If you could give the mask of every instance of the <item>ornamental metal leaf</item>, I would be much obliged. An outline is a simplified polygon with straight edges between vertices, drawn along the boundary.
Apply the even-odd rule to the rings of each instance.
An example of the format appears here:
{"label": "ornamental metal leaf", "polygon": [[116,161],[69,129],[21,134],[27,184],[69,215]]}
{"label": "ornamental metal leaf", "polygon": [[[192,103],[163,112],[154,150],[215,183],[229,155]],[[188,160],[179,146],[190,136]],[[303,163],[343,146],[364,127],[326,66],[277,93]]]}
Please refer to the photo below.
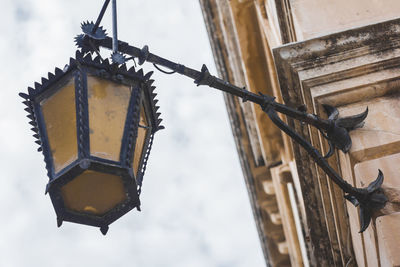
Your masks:
{"label": "ornamental metal leaf", "polygon": [[351,116],[339,118],[339,111],[334,107],[323,103],[323,107],[328,115],[328,120],[332,126],[326,131],[326,137],[330,142],[330,149],[328,153],[325,157],[329,157],[333,154],[332,150],[336,147],[346,153],[350,150],[352,143],[349,133],[349,131],[353,130],[362,126],[364,121],[368,114],[368,108],[363,112],[359,114]]}
{"label": "ornamental metal leaf", "polygon": [[106,38],[107,36],[106,30],[102,27],[98,27],[94,33],[93,30],[96,25],[92,22],[86,21],[81,24],[81,28],[83,33],[88,36],[94,39],[98,40],[102,40]]}
{"label": "ornamental metal leaf", "polygon": [[389,199],[385,196],[381,186],[384,180],[384,176],[381,170],[379,170],[378,177],[365,188],[359,189],[355,189],[354,194],[350,195],[345,195],[345,198],[351,202],[355,207],[359,206],[360,229],[360,233],[364,232],[368,227],[371,221],[372,215],[375,211],[383,208],[388,200]]}

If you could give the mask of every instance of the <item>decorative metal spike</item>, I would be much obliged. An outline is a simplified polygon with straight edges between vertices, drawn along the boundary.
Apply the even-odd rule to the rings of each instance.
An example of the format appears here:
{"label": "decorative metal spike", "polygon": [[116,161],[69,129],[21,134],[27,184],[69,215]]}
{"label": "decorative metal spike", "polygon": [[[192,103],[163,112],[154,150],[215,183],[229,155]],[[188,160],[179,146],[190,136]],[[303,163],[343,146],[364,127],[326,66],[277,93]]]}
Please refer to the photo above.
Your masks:
{"label": "decorative metal spike", "polygon": [[141,69],[136,73],[140,76],[143,76],[144,74],[143,69]]}
{"label": "decorative metal spike", "polygon": [[106,235],[109,229],[109,226],[104,226],[100,228],[101,233],[104,235]]}
{"label": "decorative metal spike", "polygon": [[127,68],[126,64],[122,64],[119,69],[119,70],[123,72],[127,72]]}
{"label": "decorative metal spike", "polygon": [[156,112],[156,117],[159,118],[161,114],[159,111],[157,114]]}
{"label": "decorative metal spike", "polygon": [[52,80],[55,76],[53,73],[49,72],[48,73],[48,80]]}
{"label": "decorative metal spike", "polygon": [[212,76],[211,76],[207,67],[204,63],[201,70],[201,73],[197,79],[195,79],[194,83],[198,85],[196,86],[205,85],[209,85],[211,81],[212,80],[213,80]]}
{"label": "decorative metal spike", "polygon": [[153,93],[151,94],[151,95],[153,99],[159,94]]}
{"label": "decorative metal spike", "polygon": [[383,172],[379,169],[378,170],[378,176],[376,180],[372,182],[368,185],[367,190],[369,193],[373,193],[375,191],[379,190],[382,184],[383,184],[384,178]]}
{"label": "decorative metal spike", "polygon": [[103,62],[104,65],[108,67],[110,66],[110,63],[108,59],[105,59]]}
{"label": "decorative metal spike", "polygon": [[84,34],[81,34],[77,35],[75,38],[74,36],[74,40],[76,44],[78,47],[78,48],[82,48],[83,40],[83,39],[85,35]]}
{"label": "decorative metal spike", "polygon": [[33,121],[30,121],[29,124],[35,127],[36,125],[37,124]]}
{"label": "decorative metal spike", "polygon": [[40,139],[40,135],[38,134],[34,134],[33,137],[37,139]]}
{"label": "decorative metal spike", "polygon": [[43,76],[41,80],[42,86],[43,86],[47,84],[48,82],[49,81],[45,78]]}
{"label": "decorative metal spike", "polygon": [[29,107],[28,107],[23,110],[27,111],[25,112],[32,113],[32,109]]}
{"label": "decorative metal spike", "polygon": [[[69,64],[67,68],[64,68],[64,73],[68,71],[70,67],[74,66],[76,61],[74,58],[70,58],[70,60]],[[79,59],[78,56],[77,59]]]}
{"label": "decorative metal spike", "polygon": [[129,68],[128,72],[131,73],[136,73],[135,68],[133,65],[131,68]]}
{"label": "decorative metal spike", "polygon": [[63,223],[63,219],[61,218],[57,218],[57,227],[60,228],[61,227]]}
{"label": "decorative metal spike", "polygon": [[47,195],[50,189],[50,184],[51,186],[50,182],[48,183],[47,183],[45,191],[45,195]]}
{"label": "decorative metal spike", "polygon": [[156,80],[149,79],[147,82],[147,83],[150,87],[154,82]]}
{"label": "decorative metal spike", "polygon": [[32,119],[30,120],[34,120],[34,116],[31,114],[30,114],[26,116],[28,117],[26,118]]}
{"label": "decorative metal spike", "polygon": [[75,54],[75,58],[78,59],[83,58],[83,53],[80,52],[82,51],[76,50]]}
{"label": "decorative metal spike", "polygon": [[162,119],[158,119],[157,122],[158,127],[159,126],[163,120]]}
{"label": "decorative metal spike", "polygon": [[35,142],[35,143],[41,146],[42,144],[43,143],[39,140],[38,140],[36,141]]}
{"label": "decorative metal spike", "polygon": [[92,59],[92,57],[90,53],[89,52],[87,55],[83,57],[83,61],[90,62],[94,61]]}
{"label": "decorative metal spike", "polygon": [[107,33],[106,32],[102,27],[98,27],[94,34],[92,32],[95,25],[93,22],[86,21],[86,22],[81,23],[81,28],[84,34],[87,35],[92,38],[98,40],[102,40],[106,38],[107,37]]}
{"label": "decorative metal spike", "polygon": [[42,152],[43,150],[42,146],[41,148],[40,146],[37,150],[38,152]]}
{"label": "decorative metal spike", "polygon": [[58,76],[63,75],[64,74],[63,70],[59,69],[60,68],[55,68],[55,75]]}
{"label": "decorative metal spike", "polygon": [[35,90],[40,90],[42,86],[40,83],[36,82],[34,84]]}
{"label": "decorative metal spike", "polygon": [[161,125],[157,127],[157,131],[165,129],[166,128],[162,125]]}
{"label": "decorative metal spike", "polygon": [[30,96],[34,95],[35,93],[35,89],[34,89],[30,87],[28,87],[28,92]]}
{"label": "decorative metal spike", "polygon": [[359,232],[360,233],[364,232],[368,227],[371,221],[371,215],[370,210],[361,206],[359,209],[360,224],[361,228]]}
{"label": "decorative metal spike", "polygon": [[29,99],[29,95],[25,93],[21,93],[23,92],[19,93],[19,96],[27,100]]}
{"label": "decorative metal spike", "polygon": [[101,64],[102,59],[101,58],[100,56],[96,56],[93,61],[93,62],[97,64]]}
{"label": "decorative metal spike", "polygon": [[32,131],[36,133],[40,132],[39,131],[38,128],[34,127],[35,128],[31,128],[31,132]]}
{"label": "decorative metal spike", "polygon": [[337,125],[340,127],[347,128],[345,129],[352,130],[356,128],[361,127],[368,114],[368,106],[365,111],[362,113],[355,115],[341,118],[337,119]]}
{"label": "decorative metal spike", "polygon": [[83,54],[89,53],[89,52],[91,53],[95,51],[99,51],[99,47],[97,43],[91,45],[90,46],[86,40],[87,36],[85,34],[81,34],[77,36],[74,39],[76,46],[80,49]]}
{"label": "decorative metal spike", "polygon": [[155,86],[151,86],[150,89],[152,93],[156,88]]}
{"label": "decorative metal spike", "polygon": [[151,71],[149,72],[144,76],[145,80],[149,80],[153,74],[155,72]]}

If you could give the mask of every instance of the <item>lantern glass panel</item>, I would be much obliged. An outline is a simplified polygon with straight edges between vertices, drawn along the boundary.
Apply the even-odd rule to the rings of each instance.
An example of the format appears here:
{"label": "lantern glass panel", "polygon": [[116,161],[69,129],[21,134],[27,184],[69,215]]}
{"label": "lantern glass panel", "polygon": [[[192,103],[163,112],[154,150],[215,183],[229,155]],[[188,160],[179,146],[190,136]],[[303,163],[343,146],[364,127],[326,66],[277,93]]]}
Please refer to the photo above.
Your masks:
{"label": "lantern glass panel", "polygon": [[142,104],[140,114],[140,118],[138,130],[138,136],[137,136],[135,148],[133,160],[133,168],[135,171],[137,176],[139,170],[139,166],[141,161],[141,158],[144,147],[146,140],[147,134],[149,130],[148,129],[149,126],[144,106]]}
{"label": "lantern glass panel", "polygon": [[87,170],[72,180],[61,188],[64,204],[68,210],[76,212],[97,215],[103,215],[116,206],[126,200],[126,196],[123,183],[122,178],[116,175],[98,172],[90,170]]}
{"label": "lantern glass panel", "polygon": [[41,101],[40,104],[45,122],[48,139],[51,152],[54,164],[54,171],[57,173],[70,164],[75,161],[78,157],[77,133],[76,120],[75,89],[74,79],[72,77],[68,82],[49,97]]}
{"label": "lantern glass panel", "polygon": [[119,161],[121,147],[125,124],[131,93],[131,89],[129,86],[118,84],[114,82],[99,78],[88,76],[88,92],[89,114],[90,142],[90,150],[92,156],[115,161]]}

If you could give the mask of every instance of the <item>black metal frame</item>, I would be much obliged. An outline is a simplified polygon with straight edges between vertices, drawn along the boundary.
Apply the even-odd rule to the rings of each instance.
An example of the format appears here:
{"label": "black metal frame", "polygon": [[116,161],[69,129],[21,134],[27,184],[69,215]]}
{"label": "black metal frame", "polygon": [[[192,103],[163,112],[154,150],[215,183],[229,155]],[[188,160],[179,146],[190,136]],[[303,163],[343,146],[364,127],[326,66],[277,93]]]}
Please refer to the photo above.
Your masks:
{"label": "black metal frame", "polygon": [[[117,66],[99,57],[92,58],[91,54],[85,55],[77,50],[75,58],[71,60],[64,70],[56,69],[54,74],[49,73],[48,79],[42,77],[42,84],[35,83],[35,89],[28,87],[28,94],[20,93],[29,113],[30,123],[33,127],[34,136],[40,146],[38,150],[43,152],[50,181],[46,187],[46,193],[49,193],[57,216],[57,223],[60,227],[63,221],[68,221],[100,227],[102,232],[106,233],[110,224],[135,207],[140,211],[140,202],[139,197],[142,183],[143,171],[146,167],[145,159],[148,155],[151,148],[151,136],[157,131],[163,128],[158,110],[154,84],[154,80],[150,79],[153,72],[145,74],[141,68],[138,72],[133,67],[128,70],[126,65]],[[120,153],[119,161],[108,160],[91,155],[90,147],[88,89],[88,76],[100,78],[130,87],[132,91],[126,118]],[[78,154],[76,160],[56,173],[47,133],[46,124],[40,105],[41,101],[53,95],[68,82],[73,80],[75,87],[76,124],[77,136],[77,148]],[[101,216],[77,213],[69,210],[65,207],[61,193],[61,187],[87,170],[90,170],[117,175],[122,178],[127,199],[105,214]],[[139,165],[139,170],[133,170],[132,163],[135,151],[135,145],[139,124],[140,112],[143,104],[149,126]]]}

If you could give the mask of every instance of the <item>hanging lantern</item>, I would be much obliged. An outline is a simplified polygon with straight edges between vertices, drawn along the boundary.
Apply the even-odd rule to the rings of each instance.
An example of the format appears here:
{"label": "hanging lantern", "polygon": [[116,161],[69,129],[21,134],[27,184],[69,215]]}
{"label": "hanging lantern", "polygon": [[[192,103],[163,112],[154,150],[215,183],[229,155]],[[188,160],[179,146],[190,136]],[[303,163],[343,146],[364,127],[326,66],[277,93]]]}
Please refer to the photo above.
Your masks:
{"label": "hanging lantern", "polygon": [[150,80],[152,72],[144,75],[143,70],[136,71],[133,67],[128,70],[125,64],[120,67],[98,57],[94,58],[89,54],[85,56],[78,51],[75,58],[63,70],[56,68],[55,74],[48,73],[48,79],[42,78],[42,84],[35,83],[35,88],[28,88],[28,94],[20,93],[24,101],[36,140],[44,156],[49,179],[46,191],[50,195],[57,217],[59,228],[63,221],[67,221],[99,227],[103,234],[107,233],[109,225],[133,208],[140,210],[140,194],[142,181],[155,132],[163,128],[160,124],[157,102],[152,84],[155,80]]}

